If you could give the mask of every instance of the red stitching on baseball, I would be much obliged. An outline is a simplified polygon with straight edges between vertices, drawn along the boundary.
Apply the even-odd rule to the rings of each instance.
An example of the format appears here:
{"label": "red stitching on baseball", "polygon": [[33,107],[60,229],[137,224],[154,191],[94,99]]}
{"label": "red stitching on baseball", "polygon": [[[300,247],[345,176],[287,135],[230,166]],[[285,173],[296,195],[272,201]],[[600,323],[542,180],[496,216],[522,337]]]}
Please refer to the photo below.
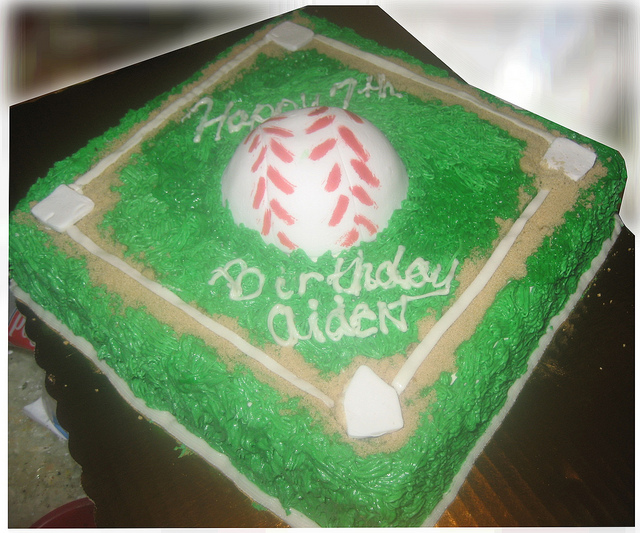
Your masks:
{"label": "red stitching on baseball", "polygon": [[349,247],[353,245],[359,239],[359,234],[356,228],[353,228],[343,236],[339,244],[344,247]]}
{"label": "red stitching on baseball", "polygon": [[336,190],[339,185],[341,181],[341,172],[340,165],[336,162],[330,172],[325,185],[325,191],[332,192]]}
{"label": "red stitching on baseball", "polygon": [[339,134],[345,142],[363,161],[367,161],[369,159],[369,155],[357,138],[355,134],[348,128],[344,126],[340,126],[338,129]]}
{"label": "red stitching on baseball", "polygon": [[294,159],[294,155],[275,139],[271,139],[270,143],[270,147],[274,154],[285,163],[291,163]]}
{"label": "red stitching on baseball", "polygon": [[356,159],[351,159],[350,161],[351,165],[361,179],[371,186],[377,188],[380,186],[380,182],[378,178],[373,174],[367,165],[360,160]]}
{"label": "red stitching on baseball", "polygon": [[269,122],[277,121],[282,120],[287,118],[286,116],[282,115],[276,115],[265,120],[262,124],[265,124]]}
{"label": "red stitching on baseball", "polygon": [[251,171],[255,173],[259,168],[265,157],[267,148],[266,146],[263,146],[262,149],[259,154],[251,169]]}
{"label": "red stitching on baseball", "polygon": [[338,225],[342,219],[345,213],[349,203],[349,198],[344,195],[340,195],[337,202],[336,207],[335,207],[331,218],[328,225],[331,227]]}
{"label": "red stitching on baseball", "polygon": [[356,224],[364,226],[366,228],[370,235],[374,235],[378,230],[378,226],[369,219],[362,215],[358,214],[354,216],[354,221]]}
{"label": "red stitching on baseball", "polygon": [[279,189],[286,194],[292,194],[294,191],[294,186],[281,175],[279,171],[270,165],[269,165],[267,169],[267,176],[274,185]]}
{"label": "red stitching on baseball", "polygon": [[266,182],[264,177],[260,177],[258,181],[257,186],[256,192],[254,196],[253,207],[254,209],[258,209],[263,199],[266,188]]}
{"label": "red stitching on baseball", "polygon": [[328,109],[328,107],[326,106],[322,106],[315,109],[308,114],[308,116],[316,116],[325,113]]}
{"label": "red stitching on baseball", "polygon": [[271,227],[271,212],[268,208],[264,213],[262,231],[261,229],[261,234],[265,236],[269,234]]}
{"label": "red stitching on baseball", "polygon": [[365,205],[374,207],[375,203],[362,187],[358,185],[354,185],[350,189],[352,193],[359,201]]}
{"label": "red stitching on baseball", "polygon": [[295,218],[291,216],[277,200],[278,199],[273,199],[270,201],[270,205],[275,215],[288,225],[294,224]]}
{"label": "red stitching on baseball", "polygon": [[292,250],[296,249],[298,247],[282,232],[278,232],[277,235],[278,238],[283,245]]}
{"label": "red stitching on baseball", "polygon": [[305,134],[310,134],[326,127],[330,125],[335,119],[335,115],[327,115],[318,119],[310,126],[305,130]]}
{"label": "red stitching on baseball", "polygon": [[323,142],[315,147],[311,152],[309,158],[314,161],[318,160],[325,156],[335,145],[337,141],[336,139],[328,139]]}
{"label": "red stitching on baseball", "polygon": [[248,144],[249,140],[250,140],[257,130],[258,129],[253,129],[246,137],[243,142],[244,145]]}
{"label": "red stitching on baseball", "polygon": [[364,124],[364,120],[359,116],[352,112],[348,110],[345,110],[346,113],[351,119],[360,124]]}
{"label": "red stitching on baseball", "polygon": [[273,135],[274,135],[282,137],[292,137],[294,134],[290,131],[286,129],[278,127],[265,127],[264,129],[263,127],[263,132]]}
{"label": "red stitching on baseball", "polygon": [[260,135],[256,135],[253,140],[249,149],[249,153],[253,152],[258,145],[259,145],[260,139]]}

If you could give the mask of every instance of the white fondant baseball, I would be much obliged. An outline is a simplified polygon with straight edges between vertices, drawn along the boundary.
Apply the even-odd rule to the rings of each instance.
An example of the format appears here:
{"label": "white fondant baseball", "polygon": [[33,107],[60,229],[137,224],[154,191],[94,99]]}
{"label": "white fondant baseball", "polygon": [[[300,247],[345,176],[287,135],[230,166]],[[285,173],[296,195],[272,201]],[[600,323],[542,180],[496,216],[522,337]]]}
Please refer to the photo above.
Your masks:
{"label": "white fondant baseball", "polygon": [[222,200],[231,209],[235,222],[260,232],[265,242],[272,243],[286,253],[300,247],[313,261],[329,250],[333,255],[362,241],[372,241],[387,225],[392,214],[407,196],[408,178],[403,163],[385,136],[371,123],[349,111],[331,107],[315,107],[295,110],[270,118],[252,131],[237,149],[222,177]]}

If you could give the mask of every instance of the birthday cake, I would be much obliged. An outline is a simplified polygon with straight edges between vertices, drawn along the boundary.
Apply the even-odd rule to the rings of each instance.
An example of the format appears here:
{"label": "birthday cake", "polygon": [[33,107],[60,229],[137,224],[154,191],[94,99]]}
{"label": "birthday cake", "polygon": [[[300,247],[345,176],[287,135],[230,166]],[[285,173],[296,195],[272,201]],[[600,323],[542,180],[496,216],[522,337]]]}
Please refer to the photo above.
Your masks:
{"label": "birthday cake", "polygon": [[598,269],[621,228],[616,216],[625,182],[625,165],[617,152],[448,77],[447,73],[317,18],[296,16],[269,26],[234,46],[180,86],[124,117],[120,124],[52,168],[11,214],[10,259],[14,293],[97,365],[132,406],[217,467],[252,498],[294,526],[411,526],[434,523],[461,484],[466,472],[513,402],[541,354]]}

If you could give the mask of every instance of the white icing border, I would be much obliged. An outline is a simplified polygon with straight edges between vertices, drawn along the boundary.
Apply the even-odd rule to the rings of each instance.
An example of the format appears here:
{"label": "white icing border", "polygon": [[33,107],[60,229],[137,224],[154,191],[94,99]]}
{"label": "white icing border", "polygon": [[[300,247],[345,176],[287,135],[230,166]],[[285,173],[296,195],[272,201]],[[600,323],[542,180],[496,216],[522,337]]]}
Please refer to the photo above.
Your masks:
{"label": "white icing border", "polygon": [[496,416],[495,415],[487,429],[478,440],[459,471],[454,478],[450,487],[431,513],[423,523],[422,527],[433,527],[456,497],[460,489],[480,454],[503,422],[554,336],[556,332],[571,313],[603,264],[616,241],[623,226],[621,219],[616,214],[614,227],[611,237],[604,241],[599,254],[592,260],[590,268],[584,272],[579,281],[575,292],[571,295],[564,308],[550,321],[546,331],[540,339],[537,348],[530,354],[527,371],[510,386],[505,404]]}
{"label": "white icing border", "polygon": [[211,448],[207,442],[188,431],[171,413],[148,407],[144,401],[134,395],[127,383],[121,378],[103,361],[98,358],[96,349],[85,339],[76,335],[51,312],[44,309],[38,304],[12,280],[10,288],[16,298],[24,303],[42,320],[51,328],[63,336],[101,371],[105,374],[122,398],[138,412],[161,427],[179,441],[197,453],[229,479],[244,493],[250,498],[266,508],[293,527],[320,527],[316,523],[298,511],[290,508],[288,515],[278,499],[267,494],[236,469],[227,456]]}

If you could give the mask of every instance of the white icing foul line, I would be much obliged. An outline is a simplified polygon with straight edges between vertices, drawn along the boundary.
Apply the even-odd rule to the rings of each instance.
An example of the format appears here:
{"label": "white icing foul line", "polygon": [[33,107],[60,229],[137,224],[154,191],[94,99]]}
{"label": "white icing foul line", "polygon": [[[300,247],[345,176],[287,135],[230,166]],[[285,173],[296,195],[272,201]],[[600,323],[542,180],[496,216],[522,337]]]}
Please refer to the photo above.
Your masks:
{"label": "white icing foul line", "polygon": [[145,277],[124,261],[101,248],[75,226],[71,226],[67,231],[68,236],[92,254],[110,264],[142,285],[146,288],[189,316],[215,334],[227,340],[246,355],[252,358],[277,375],[304,392],[321,400],[331,409],[334,405],[334,401],[328,396],[311,384],[297,376],[259,349],[253,346],[236,333],[190,306],[169,290],[161,285]]}
{"label": "white icing foul line", "polygon": [[188,105],[201,96],[201,94],[227,74],[236,68],[244,61],[257,52],[270,41],[264,38],[248,47],[226,63],[211,76],[206,79],[183,96],[176,100],[143,126],[119,148],[112,152],[87,172],[75,181],[75,185],[81,187],[87,184],[104,172],[110,166],[118,162],[121,157],[127,154],[141,142],[149,132],[164,125],[168,118]]}
{"label": "white icing foul line", "polygon": [[592,261],[589,269],[583,273],[579,280],[576,290],[569,298],[565,306],[549,323],[545,332],[540,339],[537,347],[529,357],[527,371],[516,380],[509,389],[506,402],[499,412],[491,421],[489,426],[476,442],[461,468],[455,476],[449,489],[424,522],[422,527],[434,527],[437,522],[455,498],[478,457],[484,448],[489,442],[515,403],[521,391],[533,372],[554,337],[556,332],[569,316],[604,263],[609,253],[613,247],[622,229],[622,223],[617,214],[614,219],[615,225],[611,237],[604,242],[599,253]]}
{"label": "white icing foul line", "polygon": [[512,247],[528,221],[535,213],[549,194],[549,190],[541,190],[529,204],[522,214],[513,225],[507,234],[498,245],[478,275],[464,292],[453,304],[423,339],[406,361],[394,379],[392,385],[400,396],[419,368],[446,331],[451,327],[483,289],[494,274]]}
{"label": "white icing foul line", "polygon": [[534,127],[517,118],[501,113],[480,100],[465,92],[433,81],[425,77],[419,75],[408,69],[388,60],[381,58],[371,53],[362,51],[356,48],[333,39],[320,35],[315,35],[314,38],[323,43],[337,50],[355,56],[368,62],[428,87],[454,96],[493,114],[498,115],[515,125],[539,136],[551,143],[556,137],[550,133],[543,129]]}

